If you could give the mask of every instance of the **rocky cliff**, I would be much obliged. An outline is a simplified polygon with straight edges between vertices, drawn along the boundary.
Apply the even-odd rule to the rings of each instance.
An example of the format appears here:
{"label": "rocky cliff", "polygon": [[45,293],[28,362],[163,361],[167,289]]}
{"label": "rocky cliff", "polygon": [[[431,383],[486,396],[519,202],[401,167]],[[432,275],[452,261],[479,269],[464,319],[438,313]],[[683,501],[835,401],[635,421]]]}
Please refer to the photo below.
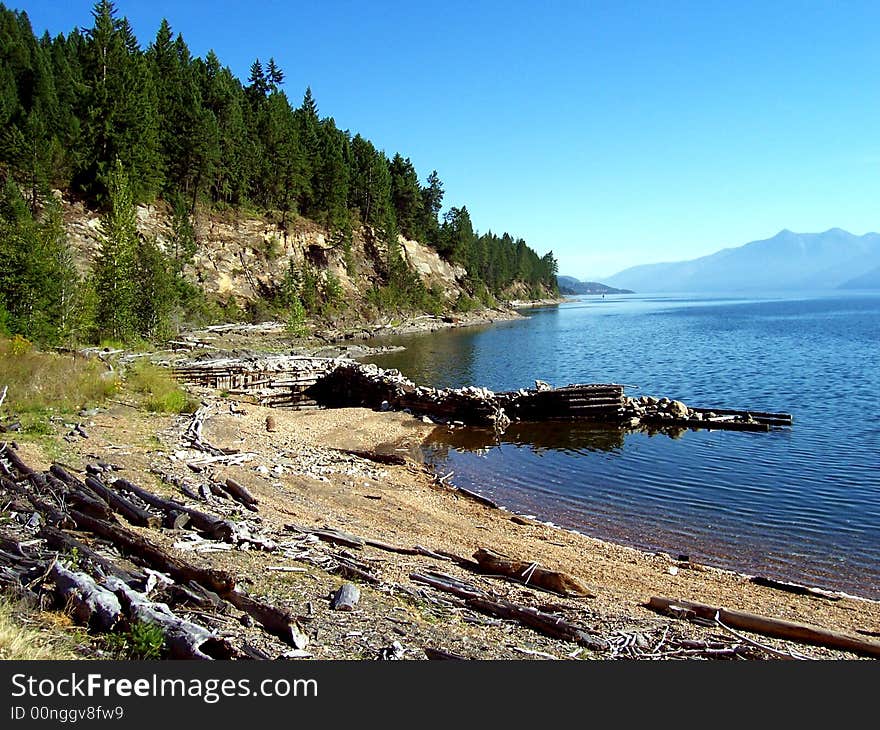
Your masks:
{"label": "rocky cliff", "polygon": [[[361,302],[370,288],[381,283],[388,247],[367,226],[355,231],[352,237],[350,261],[355,265],[347,267],[345,249],[340,241],[333,240],[329,232],[307,219],[299,218],[285,227],[271,218],[231,211],[219,212],[198,210],[193,220],[197,251],[186,273],[208,293],[243,304],[271,292],[281,280],[291,261],[299,269],[306,261],[318,270],[330,272],[338,278],[348,301],[355,303]],[[408,264],[422,279],[427,287],[438,286],[452,304],[462,292],[466,272],[461,266],[452,266],[432,249],[399,236],[401,251]],[[65,226],[81,272],[85,271],[100,249],[100,215],[82,204],[65,200],[63,205]],[[143,236],[155,238],[160,246],[167,249],[172,236],[171,215],[167,207],[162,203],[155,205],[142,205],[137,208],[138,229]]]}

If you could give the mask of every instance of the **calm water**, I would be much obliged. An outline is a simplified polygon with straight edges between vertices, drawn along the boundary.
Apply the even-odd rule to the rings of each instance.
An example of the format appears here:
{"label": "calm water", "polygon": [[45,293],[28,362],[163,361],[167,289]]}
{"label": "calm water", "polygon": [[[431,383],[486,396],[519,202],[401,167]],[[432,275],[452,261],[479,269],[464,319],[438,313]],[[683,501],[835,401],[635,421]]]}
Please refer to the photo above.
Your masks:
{"label": "calm water", "polygon": [[501,390],[531,387],[536,377],[558,386],[580,382],[626,383],[628,395],[666,395],[696,406],[745,408],[793,413],[794,428],[766,433],[687,431],[676,437],[604,430],[581,424],[513,425],[501,438],[481,429],[436,430],[428,447],[428,458],[440,472],[453,470],[456,484],[485,494],[506,507],[599,537],[654,550],[662,550],[730,568],[880,598],[880,296],[805,296],[801,298],[584,297],[556,307],[529,310],[527,320],[392,340],[408,350],[374,360],[383,367],[396,367],[419,383],[447,386],[475,384]]}

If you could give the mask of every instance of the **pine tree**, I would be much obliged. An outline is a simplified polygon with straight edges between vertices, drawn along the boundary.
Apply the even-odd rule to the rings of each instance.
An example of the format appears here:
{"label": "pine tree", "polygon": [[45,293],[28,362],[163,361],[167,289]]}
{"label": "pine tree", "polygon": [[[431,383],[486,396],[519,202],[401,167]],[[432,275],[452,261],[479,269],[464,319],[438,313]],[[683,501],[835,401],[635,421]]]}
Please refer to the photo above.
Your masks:
{"label": "pine tree", "polygon": [[93,9],[94,25],[87,31],[83,51],[83,77],[86,89],[81,101],[84,132],[81,138],[85,144],[75,179],[80,188],[100,197],[108,187],[110,173],[117,157],[131,176],[132,193],[135,200],[150,200],[158,189],[162,179],[158,132],[156,91],[150,74],[127,19],[118,19],[115,6],[110,0],[99,0]]}
{"label": "pine tree", "polygon": [[395,212],[397,224],[401,233],[409,239],[424,239],[423,223],[424,219],[423,200],[417,174],[413,165],[409,158],[404,159],[398,152],[390,163],[391,187],[391,197]]}
{"label": "pine tree", "polygon": [[110,209],[101,219],[101,250],[95,262],[94,275],[97,300],[96,313],[96,324],[101,335],[123,342],[132,340],[138,332],[138,291],[140,284],[137,279],[137,250],[139,243],[136,221],[135,207],[127,176],[118,158],[108,177],[108,185]]}
{"label": "pine tree", "polygon": [[59,203],[51,196],[42,199],[40,217],[36,218],[14,182],[9,180],[5,188],[0,205],[0,298],[4,311],[4,328],[12,333],[19,333],[34,341],[53,344],[63,340],[71,323],[75,295],[78,281],[61,218]]}
{"label": "pine tree", "polygon": [[284,80],[284,72],[277,66],[274,58],[270,57],[265,74],[268,87],[271,92],[278,92]]}

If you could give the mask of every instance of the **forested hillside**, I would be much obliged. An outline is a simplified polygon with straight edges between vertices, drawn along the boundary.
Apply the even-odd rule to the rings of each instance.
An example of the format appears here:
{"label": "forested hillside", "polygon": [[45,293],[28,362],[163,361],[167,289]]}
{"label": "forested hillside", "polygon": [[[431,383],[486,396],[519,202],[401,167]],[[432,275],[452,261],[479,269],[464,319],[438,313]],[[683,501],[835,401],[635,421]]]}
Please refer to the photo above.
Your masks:
{"label": "forested hillside", "polygon": [[[556,262],[551,252],[539,257],[521,238],[475,231],[467,207],[452,207],[441,216],[445,188],[435,170],[422,183],[411,161],[400,153],[389,157],[362,135],[338,128],[331,116],[322,116],[309,88],[295,108],[284,91],[285,75],[273,58],[253,61],[247,81],[239,80],[213,52],[198,59],[165,20],[150,43],[143,47],[112,2],[102,0],[93,7],[91,26],[62,35],[36,37],[26,14],[0,5],[0,258],[0,329],[48,341],[162,336],[188,318],[223,315],[220,308],[206,306],[204,293],[185,272],[200,243],[194,235],[193,216],[199,212],[243,211],[271,216],[285,230],[303,217],[322,227],[355,269],[352,233],[367,227],[383,240],[386,259],[371,300],[379,307],[430,309],[456,304],[443,301],[442,292],[429,291],[401,257],[398,234],[430,246],[449,262],[466,268],[470,300],[487,302],[516,286],[539,296],[556,291]],[[90,271],[77,273],[62,225],[60,206],[53,189],[101,211],[102,248]],[[332,293],[334,282],[319,272],[291,268],[278,274],[277,291],[266,293],[271,304],[296,320],[319,309],[320,299]],[[162,245],[137,233],[134,205],[158,201],[171,212],[173,235]]]}

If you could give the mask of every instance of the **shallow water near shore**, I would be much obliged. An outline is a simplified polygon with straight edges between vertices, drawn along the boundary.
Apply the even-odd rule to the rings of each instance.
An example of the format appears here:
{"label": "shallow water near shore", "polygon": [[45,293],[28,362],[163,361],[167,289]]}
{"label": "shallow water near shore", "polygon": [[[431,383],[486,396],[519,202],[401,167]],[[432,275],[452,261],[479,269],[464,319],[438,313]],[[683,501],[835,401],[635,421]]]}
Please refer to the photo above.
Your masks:
{"label": "shallow water near shore", "polygon": [[437,429],[426,444],[426,458],[441,473],[453,471],[455,484],[482,493],[515,512],[526,513],[593,536],[739,570],[880,599],[880,372],[880,296],[833,293],[752,297],[626,296],[582,297],[558,306],[526,310],[527,318],[484,327],[393,338],[407,350],[371,359],[382,367],[395,367],[417,382],[441,386],[482,385],[499,391],[533,386],[536,377],[554,384],[613,382],[627,384],[627,395],[670,396],[694,406],[790,412],[794,415],[794,428],[762,433],[687,430],[676,437],[616,431],[583,424],[514,424],[502,436],[480,429]]}

